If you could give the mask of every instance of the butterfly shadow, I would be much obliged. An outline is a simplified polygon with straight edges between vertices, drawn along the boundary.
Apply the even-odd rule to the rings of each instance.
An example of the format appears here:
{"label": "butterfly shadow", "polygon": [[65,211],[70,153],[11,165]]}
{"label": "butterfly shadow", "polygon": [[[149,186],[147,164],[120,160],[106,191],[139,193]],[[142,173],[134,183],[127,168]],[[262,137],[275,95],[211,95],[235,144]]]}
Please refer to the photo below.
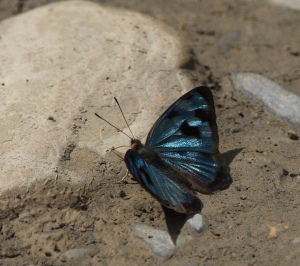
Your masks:
{"label": "butterfly shadow", "polygon": [[[162,205],[161,205],[165,215],[166,223],[169,235],[174,245],[176,245],[176,242],[181,232],[181,231],[185,224],[188,219],[192,218],[193,215],[181,213],[179,213]],[[224,153],[223,154],[225,160],[227,165],[229,166],[234,159],[244,148],[239,148],[237,149],[231,150]]]}
{"label": "butterfly shadow", "polygon": [[227,165],[229,166],[234,159],[244,148],[240,148],[232,150],[222,153],[223,156]]}
{"label": "butterfly shadow", "polygon": [[188,218],[192,217],[191,216],[183,213],[179,213],[162,205],[161,205],[165,215],[168,232],[173,243],[176,247],[176,242],[178,237],[180,234],[181,230],[185,224]]}

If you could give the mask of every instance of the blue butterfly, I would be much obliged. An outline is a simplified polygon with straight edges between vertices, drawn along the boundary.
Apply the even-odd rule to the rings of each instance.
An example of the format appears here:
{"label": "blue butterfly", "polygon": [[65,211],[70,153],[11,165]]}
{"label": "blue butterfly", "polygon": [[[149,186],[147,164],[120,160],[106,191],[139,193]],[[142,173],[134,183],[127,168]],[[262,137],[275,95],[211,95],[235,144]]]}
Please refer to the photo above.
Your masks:
{"label": "blue butterfly", "polygon": [[180,213],[192,214],[201,212],[203,205],[200,199],[196,196],[196,192],[200,192],[206,194],[210,194],[218,190],[222,190],[228,188],[232,181],[229,171],[222,156],[218,150],[219,139],[218,135],[213,97],[212,93],[208,87],[202,86],[193,89],[184,95],[171,105],[160,117],[153,126],[148,135],[145,145],[143,145],[139,139],[131,139],[131,148],[126,152],[124,160],[129,171],[133,176],[142,186],[147,191],[163,205]]}

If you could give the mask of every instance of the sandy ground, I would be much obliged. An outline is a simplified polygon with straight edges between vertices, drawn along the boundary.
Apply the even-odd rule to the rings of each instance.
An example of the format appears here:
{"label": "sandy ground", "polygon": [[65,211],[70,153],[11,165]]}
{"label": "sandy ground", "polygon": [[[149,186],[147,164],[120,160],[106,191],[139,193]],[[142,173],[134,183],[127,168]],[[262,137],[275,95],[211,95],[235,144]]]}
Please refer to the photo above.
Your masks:
{"label": "sandy ground", "polygon": [[[186,244],[178,247],[173,257],[167,260],[153,256],[146,245],[138,239],[134,238],[130,229],[133,224],[143,222],[161,228],[166,228],[165,217],[160,205],[132,180],[125,183],[116,184],[126,170],[118,157],[112,155],[102,159],[95,153],[83,151],[76,147],[71,154],[70,159],[63,162],[70,169],[75,168],[89,169],[90,182],[76,190],[59,183],[59,178],[34,186],[25,193],[19,193],[0,199],[0,265],[209,265],[300,265],[299,187],[300,183],[300,141],[291,138],[290,130],[300,136],[300,129],[264,112],[263,105],[254,102],[232,88],[230,74],[236,71],[245,71],[259,74],[272,79],[300,96],[300,19],[299,12],[282,9],[265,4],[261,1],[224,0],[212,1],[156,1],[116,1],[103,1],[107,5],[129,8],[159,18],[183,33],[190,40],[199,65],[189,72],[197,81],[200,72],[206,75],[205,83],[217,87],[214,91],[220,138],[220,148],[230,166],[234,182],[228,190],[209,196],[200,195],[204,205],[203,214],[207,220],[207,229],[200,234],[185,228],[183,233],[191,238]],[[0,15],[2,19],[52,1],[41,0],[9,1],[1,0],[0,5]],[[92,256],[70,261],[61,257],[66,250],[89,247]]]}

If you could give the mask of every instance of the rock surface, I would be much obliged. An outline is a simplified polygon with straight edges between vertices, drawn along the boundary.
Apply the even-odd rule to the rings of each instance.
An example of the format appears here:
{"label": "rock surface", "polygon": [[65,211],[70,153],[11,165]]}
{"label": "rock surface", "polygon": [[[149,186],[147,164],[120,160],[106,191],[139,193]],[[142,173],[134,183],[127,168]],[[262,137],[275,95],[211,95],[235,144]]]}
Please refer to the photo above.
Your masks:
{"label": "rock surface", "polygon": [[200,214],[197,214],[195,215],[191,218],[187,220],[187,224],[194,230],[198,232],[203,232],[205,229],[205,225],[206,225],[204,216]]}
{"label": "rock surface", "polygon": [[[57,171],[66,180],[70,180],[72,184],[79,184],[88,178],[86,173],[80,173],[76,170],[68,170],[63,163],[69,160],[75,147],[85,151],[100,152],[103,156],[106,150],[113,146],[128,144],[128,138],[96,118],[93,112],[98,112],[108,120],[128,133],[125,123],[113,100],[114,95],[118,98],[129,121],[132,130],[137,137],[144,138],[151,126],[161,112],[160,107],[170,104],[181,95],[192,88],[192,83],[180,69],[194,62],[189,48],[171,28],[147,16],[129,11],[103,7],[94,3],[83,1],[69,1],[44,6],[1,22],[0,27],[0,81],[2,93],[0,100],[1,113],[0,118],[1,132],[0,141],[0,193],[10,189],[23,186],[27,187],[34,182],[56,177]],[[101,134],[99,140],[99,131],[101,127],[105,129]]]}
{"label": "rock surface", "polygon": [[89,248],[79,248],[75,249],[72,249],[68,250],[61,255],[60,260],[64,262],[75,260],[83,260],[88,257],[92,257],[96,255],[99,251],[97,249]]}
{"label": "rock surface", "polygon": [[275,115],[281,117],[294,124],[300,125],[300,98],[296,95],[284,89],[279,85],[272,81],[262,76],[250,73],[235,73],[233,76],[233,82],[236,89],[241,91],[255,100],[263,102],[265,109]]}
{"label": "rock surface", "polygon": [[165,230],[156,229],[148,225],[142,223],[138,223],[138,224],[133,225],[131,229],[135,236],[148,244],[153,254],[164,258],[169,258],[174,254],[175,250],[175,246],[172,241],[170,237],[168,232]]}
{"label": "rock surface", "polygon": [[[171,237],[170,233],[166,230],[158,229],[144,223],[137,223],[132,226],[131,229],[135,237],[140,239],[146,243],[149,247],[153,254],[160,257],[167,258],[165,259],[172,257],[175,252],[175,247],[181,247],[189,243],[194,237],[189,234],[183,229],[178,235],[174,235]],[[190,218],[186,220],[186,224],[192,229],[199,233],[205,231],[205,219],[202,214],[197,214]],[[200,237],[197,233],[196,238]],[[174,222],[175,224],[175,217]]]}
{"label": "rock surface", "polygon": [[292,8],[290,9],[300,10],[300,0],[269,0],[270,3],[275,3],[273,4],[279,5],[283,7]]}

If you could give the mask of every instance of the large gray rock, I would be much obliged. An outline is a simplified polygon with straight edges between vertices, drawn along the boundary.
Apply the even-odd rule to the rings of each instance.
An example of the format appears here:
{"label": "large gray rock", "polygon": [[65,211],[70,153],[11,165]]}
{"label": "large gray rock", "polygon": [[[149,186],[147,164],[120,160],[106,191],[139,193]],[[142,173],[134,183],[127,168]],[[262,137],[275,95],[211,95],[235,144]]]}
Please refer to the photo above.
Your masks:
{"label": "large gray rock", "polygon": [[[192,62],[191,51],[174,30],[150,17],[129,11],[103,7],[91,2],[81,1],[69,1],[44,6],[1,22],[0,27],[0,86],[1,90],[0,103],[0,183],[1,193],[10,189],[23,186],[28,187],[32,182],[55,177],[55,172],[61,161],[69,159],[74,146],[92,151],[103,152],[112,146],[129,144],[128,138],[100,121],[94,115],[95,110],[129,134],[129,132],[113,100],[114,95],[118,98],[124,111],[128,115],[132,130],[137,137],[144,137],[162,110],[185,92],[193,87],[191,82],[180,69]],[[74,183],[84,182],[87,177],[76,172],[65,172],[63,178]],[[98,139],[100,126],[105,128],[101,135],[102,139]]]}

